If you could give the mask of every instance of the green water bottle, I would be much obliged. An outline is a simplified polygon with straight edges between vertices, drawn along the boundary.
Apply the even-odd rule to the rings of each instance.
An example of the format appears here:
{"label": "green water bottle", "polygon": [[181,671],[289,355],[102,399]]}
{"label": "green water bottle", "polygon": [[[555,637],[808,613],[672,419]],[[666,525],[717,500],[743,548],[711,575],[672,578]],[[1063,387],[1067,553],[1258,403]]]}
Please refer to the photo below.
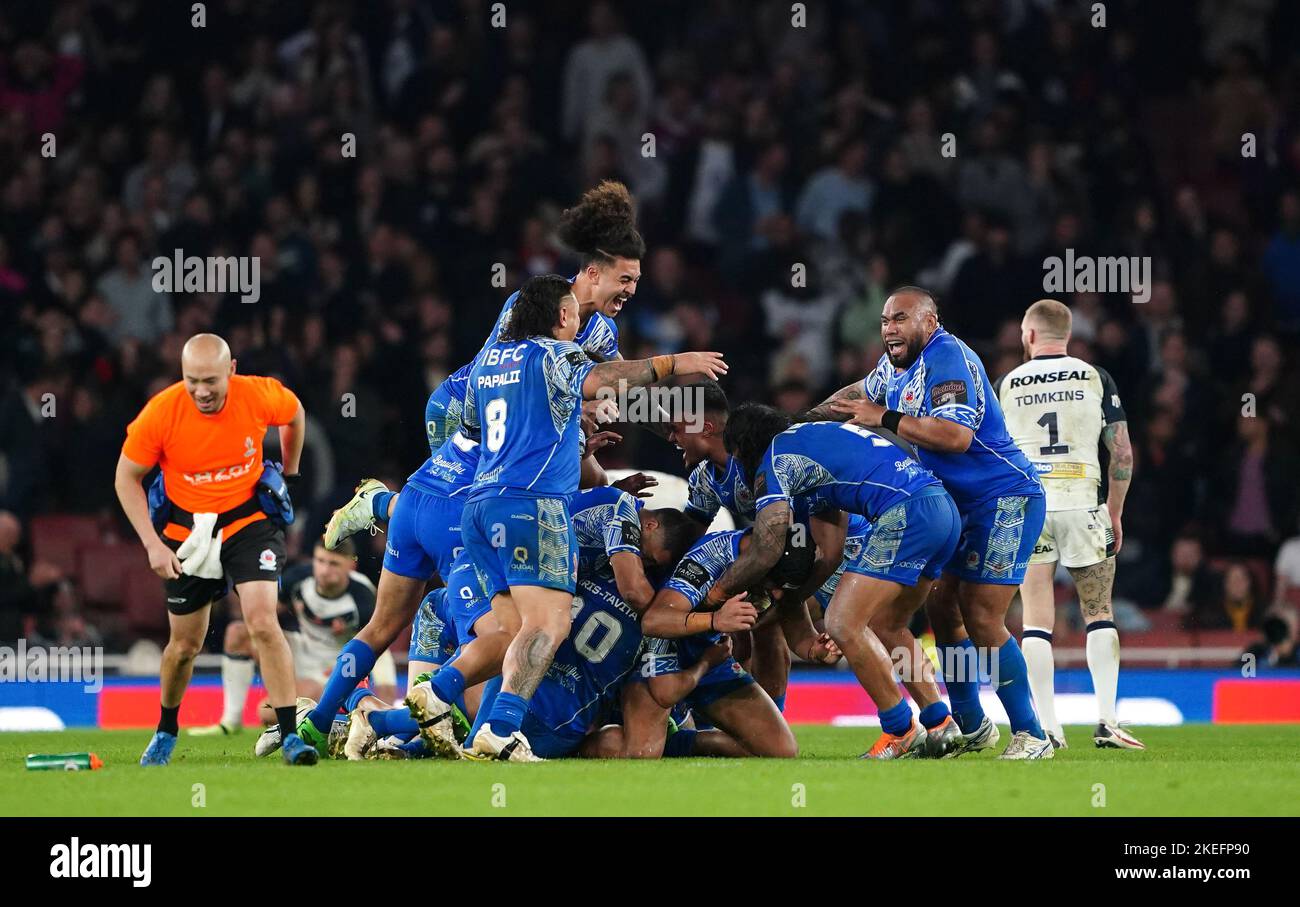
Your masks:
{"label": "green water bottle", "polygon": [[102,768],[103,764],[99,757],[94,753],[84,753],[50,754],[29,754],[26,758],[26,769],[31,770],[61,770],[70,771],[93,770]]}

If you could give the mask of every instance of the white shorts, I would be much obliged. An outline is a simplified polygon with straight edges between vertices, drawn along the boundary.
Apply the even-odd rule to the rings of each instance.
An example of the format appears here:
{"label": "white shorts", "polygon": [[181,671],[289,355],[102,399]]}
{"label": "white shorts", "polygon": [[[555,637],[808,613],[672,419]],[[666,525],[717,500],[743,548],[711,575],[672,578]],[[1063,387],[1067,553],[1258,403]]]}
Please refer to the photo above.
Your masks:
{"label": "white shorts", "polygon": [[1030,565],[1060,562],[1066,568],[1079,568],[1092,566],[1101,562],[1113,553],[1114,538],[1108,510],[1104,505],[1096,508],[1055,511],[1047,512],[1043,528],[1030,559]]}
{"label": "white shorts", "polygon": [[[285,635],[289,639],[294,661],[296,678],[323,682],[328,679],[334,669],[341,647],[322,645],[297,632],[290,632]],[[370,675],[372,686],[396,686],[396,667],[392,654],[386,650],[378,657]]]}

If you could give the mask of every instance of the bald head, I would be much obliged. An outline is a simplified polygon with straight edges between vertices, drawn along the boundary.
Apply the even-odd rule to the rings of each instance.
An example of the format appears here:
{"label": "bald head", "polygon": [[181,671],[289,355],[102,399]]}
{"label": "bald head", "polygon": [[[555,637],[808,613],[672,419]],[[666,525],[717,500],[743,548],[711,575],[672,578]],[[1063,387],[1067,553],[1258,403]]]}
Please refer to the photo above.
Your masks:
{"label": "bald head", "polygon": [[234,374],[235,366],[229,347],[224,339],[214,334],[196,334],[188,340],[182,349],[182,374],[187,391],[201,413],[214,414],[220,411],[224,405],[228,393],[230,376]]}
{"label": "bald head", "polygon": [[881,335],[889,361],[897,368],[904,369],[912,365],[939,326],[936,304],[931,294],[922,288],[913,286],[903,286],[894,290],[887,298],[881,316]]}
{"label": "bald head", "polygon": [[209,366],[216,368],[227,368],[232,360],[230,349],[225,340],[216,334],[202,333],[193,336],[186,342],[182,350],[182,366],[183,370],[192,365],[196,367]]}

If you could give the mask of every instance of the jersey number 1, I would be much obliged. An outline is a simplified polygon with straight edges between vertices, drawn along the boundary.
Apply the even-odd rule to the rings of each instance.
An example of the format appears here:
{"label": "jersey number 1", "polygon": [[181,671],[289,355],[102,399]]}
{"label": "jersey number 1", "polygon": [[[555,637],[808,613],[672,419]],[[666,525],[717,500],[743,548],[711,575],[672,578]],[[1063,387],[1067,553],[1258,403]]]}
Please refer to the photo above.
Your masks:
{"label": "jersey number 1", "polygon": [[1057,416],[1056,412],[1045,413],[1036,423],[1048,429],[1048,445],[1040,448],[1040,455],[1059,455],[1068,454],[1070,449],[1069,445],[1058,444],[1059,436]]}

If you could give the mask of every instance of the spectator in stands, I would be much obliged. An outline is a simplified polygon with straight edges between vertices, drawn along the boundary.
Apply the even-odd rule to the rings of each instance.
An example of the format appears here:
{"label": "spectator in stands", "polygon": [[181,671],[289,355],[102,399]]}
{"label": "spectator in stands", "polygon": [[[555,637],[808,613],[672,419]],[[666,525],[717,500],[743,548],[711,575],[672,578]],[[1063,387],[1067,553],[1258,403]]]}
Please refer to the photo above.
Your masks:
{"label": "spectator in stands", "polygon": [[1265,275],[1269,281],[1276,304],[1276,316],[1280,326],[1293,333],[1300,331],[1300,192],[1293,190],[1284,194],[1279,203],[1279,226],[1264,252],[1262,263]]}
{"label": "spectator in stands", "polygon": [[109,336],[116,342],[129,337],[151,345],[173,328],[174,318],[169,293],[154,291],[152,270],[143,259],[140,234],[127,230],[119,236],[115,244],[116,267],[105,274],[96,285],[96,289],[114,314]]}
{"label": "spectator in stands", "polygon": [[1253,574],[1248,566],[1240,561],[1232,561],[1224,568],[1219,593],[1216,597],[1214,607],[1193,615],[1199,628],[1227,628],[1241,633],[1255,625],[1263,602]]}
{"label": "spectator in stands", "polygon": [[1197,616],[1213,614],[1218,600],[1220,585],[1218,579],[1206,562],[1201,540],[1193,535],[1183,535],[1174,541],[1170,554],[1170,576],[1161,608],[1167,612],[1183,615],[1185,622],[1192,622]]}
{"label": "spectator in stands", "polygon": [[1223,453],[1221,473],[1214,485],[1220,492],[1209,497],[1212,525],[1222,528],[1224,553],[1246,556],[1260,556],[1271,559],[1281,541],[1284,528],[1294,525],[1296,513],[1296,482],[1293,459],[1272,440],[1272,428],[1268,419],[1255,415],[1240,415],[1236,422],[1237,443]]}
{"label": "spectator in stands", "polygon": [[41,621],[48,616],[53,593],[63,579],[61,571],[51,564],[40,562],[27,569],[17,550],[22,537],[22,524],[12,512],[0,510],[0,640],[10,642],[34,636]]}
{"label": "spectator in stands", "polygon": [[868,151],[867,143],[859,138],[846,138],[836,151],[833,162],[813,174],[798,199],[796,207],[796,221],[800,229],[815,238],[834,242],[839,232],[841,215],[850,210],[869,214],[876,188],[866,174]]}
{"label": "spectator in stands", "polygon": [[[1291,669],[1300,668],[1300,648],[1297,644],[1297,636],[1294,619],[1278,613],[1271,613],[1264,618],[1260,626],[1261,638],[1246,649],[1244,655],[1253,656],[1256,669],[1270,668],[1275,669]],[[1233,665],[1239,666],[1243,661],[1239,658]]]}
{"label": "spectator in stands", "polygon": [[1300,535],[1294,535],[1280,546],[1274,564],[1274,577],[1273,582],[1275,607],[1289,609],[1300,615]]}

